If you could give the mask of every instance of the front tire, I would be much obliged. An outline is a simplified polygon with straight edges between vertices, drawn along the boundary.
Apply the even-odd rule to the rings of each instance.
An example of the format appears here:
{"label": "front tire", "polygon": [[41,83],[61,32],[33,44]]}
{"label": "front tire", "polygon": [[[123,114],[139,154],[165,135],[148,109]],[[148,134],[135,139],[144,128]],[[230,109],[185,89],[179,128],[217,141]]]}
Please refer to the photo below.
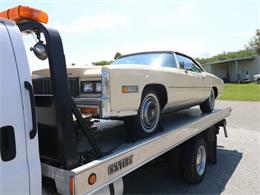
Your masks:
{"label": "front tire", "polygon": [[215,104],[215,100],[216,96],[215,98],[215,93],[213,89],[211,89],[209,98],[203,103],[200,105],[200,108],[203,113],[210,113],[214,110]]}
{"label": "front tire", "polygon": [[151,135],[158,130],[159,130],[159,124],[161,112],[159,97],[156,91],[152,90],[153,89],[148,89],[143,92],[141,104],[137,115],[132,117],[128,117],[125,121],[126,127],[130,135],[134,136],[135,137],[147,137]]}
{"label": "front tire", "polygon": [[257,81],[258,84],[260,84],[260,78],[258,78]]}

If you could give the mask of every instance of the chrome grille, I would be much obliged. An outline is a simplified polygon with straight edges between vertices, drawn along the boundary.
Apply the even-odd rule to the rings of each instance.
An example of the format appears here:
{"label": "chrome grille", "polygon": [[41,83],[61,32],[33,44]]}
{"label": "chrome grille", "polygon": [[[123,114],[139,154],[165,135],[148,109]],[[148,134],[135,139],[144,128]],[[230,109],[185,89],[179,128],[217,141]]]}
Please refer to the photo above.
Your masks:
{"label": "chrome grille", "polygon": [[[34,93],[40,95],[46,95],[53,94],[52,90],[51,79],[49,78],[41,78],[39,79],[33,79],[32,84],[33,82]],[[78,97],[79,95],[79,79],[77,78],[69,78],[68,81],[68,87],[70,92],[73,97]]]}

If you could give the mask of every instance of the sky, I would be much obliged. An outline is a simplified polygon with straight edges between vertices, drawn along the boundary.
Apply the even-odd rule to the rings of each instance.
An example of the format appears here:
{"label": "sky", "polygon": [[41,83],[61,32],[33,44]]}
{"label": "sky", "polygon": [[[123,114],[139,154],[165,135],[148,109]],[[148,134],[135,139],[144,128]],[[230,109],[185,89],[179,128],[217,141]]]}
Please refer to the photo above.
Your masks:
{"label": "sky", "polygon": [[[76,65],[84,65],[101,60],[112,60],[116,52],[124,54],[135,52],[154,50],[170,50],[182,52],[193,57],[209,57],[223,52],[236,51],[244,48],[250,39],[260,27],[260,0],[161,0],[62,0],[26,0],[22,1],[14,0],[0,0],[0,10],[4,10],[19,5],[26,5],[43,10],[49,14],[49,21],[48,25],[56,29],[60,32],[62,38],[67,64],[76,63]],[[34,63],[33,69],[37,69],[43,64],[35,65],[37,62],[30,53],[29,57]]]}

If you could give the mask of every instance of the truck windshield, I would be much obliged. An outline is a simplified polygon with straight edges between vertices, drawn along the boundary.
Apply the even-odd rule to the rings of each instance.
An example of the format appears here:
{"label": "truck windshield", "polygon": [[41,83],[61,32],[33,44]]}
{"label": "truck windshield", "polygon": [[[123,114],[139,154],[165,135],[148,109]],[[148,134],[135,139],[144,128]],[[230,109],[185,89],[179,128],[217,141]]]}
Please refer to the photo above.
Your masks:
{"label": "truck windshield", "polygon": [[172,67],[176,67],[175,59],[174,58],[173,54],[169,53],[144,53],[140,54],[136,54],[123,57],[116,60],[111,64],[119,64],[117,65],[126,64],[135,64],[148,65],[155,66]]}

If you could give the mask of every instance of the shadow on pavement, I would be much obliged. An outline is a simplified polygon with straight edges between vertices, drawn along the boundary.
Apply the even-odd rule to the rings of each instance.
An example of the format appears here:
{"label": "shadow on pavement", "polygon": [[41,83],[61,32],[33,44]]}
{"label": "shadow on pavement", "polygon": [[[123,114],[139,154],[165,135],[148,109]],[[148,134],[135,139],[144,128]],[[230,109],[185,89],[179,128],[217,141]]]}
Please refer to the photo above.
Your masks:
{"label": "shadow on pavement", "polygon": [[207,173],[204,179],[201,183],[196,185],[190,184],[184,182],[180,179],[175,179],[168,173],[168,169],[165,163],[157,163],[149,164],[124,177],[125,190],[125,194],[196,194],[200,193],[207,194],[220,194],[224,190],[227,183],[239,164],[243,154],[236,150],[226,150],[221,145],[218,149],[218,162],[214,165],[208,164]]}

